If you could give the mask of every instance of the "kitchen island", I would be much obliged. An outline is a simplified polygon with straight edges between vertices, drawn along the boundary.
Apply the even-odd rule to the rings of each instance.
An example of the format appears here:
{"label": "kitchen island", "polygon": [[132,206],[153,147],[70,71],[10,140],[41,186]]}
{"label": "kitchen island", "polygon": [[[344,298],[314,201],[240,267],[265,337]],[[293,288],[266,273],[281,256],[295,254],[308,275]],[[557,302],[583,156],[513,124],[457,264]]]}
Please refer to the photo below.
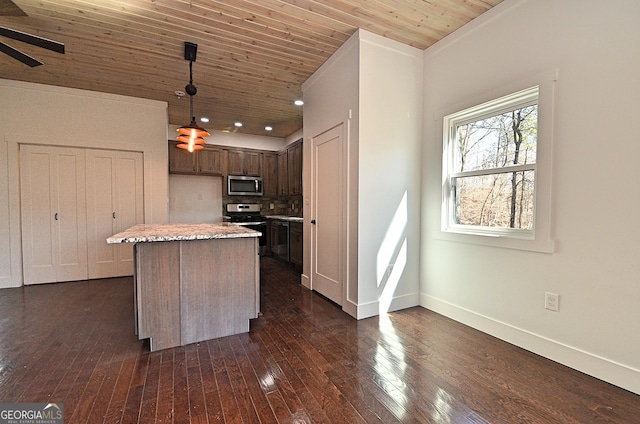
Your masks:
{"label": "kitchen island", "polygon": [[219,224],[169,224],[137,225],[108,238],[107,243],[134,243],[135,264],[134,268],[136,333],[140,339],[150,338],[150,351],[159,350],[249,331],[249,320],[257,317],[259,313],[259,267],[258,242],[259,232],[233,224],[223,223]]}

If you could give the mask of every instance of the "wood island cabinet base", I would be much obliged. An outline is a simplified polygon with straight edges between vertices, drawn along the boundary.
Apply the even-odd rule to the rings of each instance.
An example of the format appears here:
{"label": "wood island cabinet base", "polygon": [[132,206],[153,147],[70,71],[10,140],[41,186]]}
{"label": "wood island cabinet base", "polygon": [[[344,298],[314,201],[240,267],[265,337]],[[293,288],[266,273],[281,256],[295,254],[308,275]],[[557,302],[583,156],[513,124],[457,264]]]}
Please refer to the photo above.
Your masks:
{"label": "wood island cabinet base", "polygon": [[135,279],[136,291],[136,314],[137,332],[139,339],[150,338],[150,351],[174,347],[249,331],[249,319],[257,318],[259,311],[259,262],[257,237],[181,241],[135,243],[136,269]]}

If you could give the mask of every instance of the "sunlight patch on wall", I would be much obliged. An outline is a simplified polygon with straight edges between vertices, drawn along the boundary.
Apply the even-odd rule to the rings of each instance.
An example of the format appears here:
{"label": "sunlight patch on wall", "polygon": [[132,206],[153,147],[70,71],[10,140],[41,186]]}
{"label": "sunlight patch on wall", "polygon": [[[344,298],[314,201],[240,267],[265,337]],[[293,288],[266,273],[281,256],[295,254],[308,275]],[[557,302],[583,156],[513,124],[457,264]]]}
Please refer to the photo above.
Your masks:
{"label": "sunlight patch on wall", "polygon": [[376,272],[377,288],[383,287],[379,300],[379,310],[380,314],[388,312],[396,289],[401,277],[407,262],[407,250],[406,229],[408,220],[407,199],[407,192],[405,191],[378,251],[376,263]]}

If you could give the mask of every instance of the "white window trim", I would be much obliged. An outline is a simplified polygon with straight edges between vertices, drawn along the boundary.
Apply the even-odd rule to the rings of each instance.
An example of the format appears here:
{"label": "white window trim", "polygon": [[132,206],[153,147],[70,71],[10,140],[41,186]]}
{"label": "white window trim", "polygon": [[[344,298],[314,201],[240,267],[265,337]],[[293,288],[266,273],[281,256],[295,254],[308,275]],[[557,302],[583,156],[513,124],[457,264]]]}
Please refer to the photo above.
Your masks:
{"label": "white window trim", "polygon": [[[554,243],[551,237],[551,206],[554,99],[555,82],[559,79],[557,70],[552,70],[484,94],[459,105],[452,106],[437,114],[438,121],[443,123],[443,153],[441,227],[435,238],[444,240],[489,246],[549,253],[554,252]],[[465,118],[469,119],[469,112],[473,112],[473,120],[478,120],[478,109],[473,107],[507,96],[505,109],[514,109],[528,101],[516,102],[508,102],[509,95],[528,90],[537,86],[538,107],[537,152],[536,164],[534,226],[533,230],[506,229],[479,227],[464,225],[452,225],[449,217],[452,212],[449,203],[449,171],[452,167],[448,133],[452,118],[458,123],[463,123]],[[496,113],[495,105],[491,105],[491,115]]]}

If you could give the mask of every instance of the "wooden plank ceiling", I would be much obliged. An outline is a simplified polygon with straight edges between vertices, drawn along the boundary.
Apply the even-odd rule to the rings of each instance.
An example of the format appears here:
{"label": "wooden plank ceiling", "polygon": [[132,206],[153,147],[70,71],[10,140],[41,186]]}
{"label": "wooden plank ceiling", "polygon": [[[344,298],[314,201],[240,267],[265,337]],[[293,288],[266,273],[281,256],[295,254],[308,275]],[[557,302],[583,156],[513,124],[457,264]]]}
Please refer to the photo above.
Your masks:
{"label": "wooden plank ceiling", "polygon": [[[423,50],[503,0],[36,0],[0,0],[0,26],[51,39],[65,44],[66,54],[62,55],[3,37],[1,41],[43,62],[43,66],[31,68],[0,53],[0,78],[63,86],[164,101],[169,103],[169,123],[181,125],[189,122],[189,96],[179,100],[174,91],[183,90],[189,79],[189,62],[184,59],[184,40],[198,44],[197,60],[193,65],[193,79],[198,91],[194,99],[194,115],[210,117],[210,122],[201,126],[210,129],[286,137],[302,127],[302,110],[292,102],[301,97],[301,84],[359,28],[361,28]],[[244,123],[240,130],[232,126],[236,120]],[[273,131],[265,132],[264,125],[272,125]]]}

